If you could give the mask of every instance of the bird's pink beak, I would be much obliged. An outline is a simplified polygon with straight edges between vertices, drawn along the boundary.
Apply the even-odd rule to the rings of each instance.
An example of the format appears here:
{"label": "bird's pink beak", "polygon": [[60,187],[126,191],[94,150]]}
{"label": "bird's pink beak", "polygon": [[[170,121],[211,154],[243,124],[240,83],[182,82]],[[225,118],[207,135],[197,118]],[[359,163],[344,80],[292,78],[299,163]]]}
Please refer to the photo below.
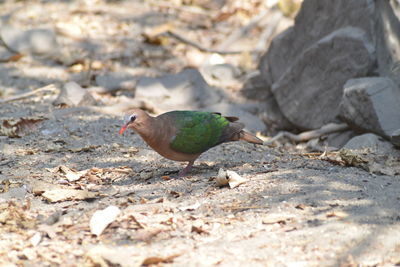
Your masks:
{"label": "bird's pink beak", "polygon": [[124,124],[126,125],[123,125],[119,131],[119,134],[122,135],[124,135],[122,134],[126,131],[128,124]]}

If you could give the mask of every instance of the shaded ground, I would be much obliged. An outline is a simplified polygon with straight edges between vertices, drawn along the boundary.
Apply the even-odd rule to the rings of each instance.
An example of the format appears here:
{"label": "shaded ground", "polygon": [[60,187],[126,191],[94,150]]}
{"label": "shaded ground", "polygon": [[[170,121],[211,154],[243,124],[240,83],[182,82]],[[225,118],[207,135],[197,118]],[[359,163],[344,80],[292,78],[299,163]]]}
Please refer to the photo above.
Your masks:
{"label": "shaded ground", "polygon": [[[156,264],[163,266],[387,266],[400,265],[400,182],[398,176],[373,175],[358,168],[344,167],[297,150],[292,146],[273,148],[238,142],[219,146],[202,155],[190,175],[183,179],[173,178],[185,164],[166,160],[148,148],[136,134],[129,132],[124,137],[117,134],[122,122],[120,117],[84,111],[60,110],[52,105],[55,94],[40,94],[25,100],[0,104],[0,119],[43,116],[46,120],[32,126],[29,134],[20,138],[0,137],[0,264],[6,266],[135,266]],[[146,66],[146,71],[173,72],[185,66],[183,49],[173,45],[176,50],[144,45],[134,38],[141,35],[131,30],[141,23],[142,13],[151,14],[152,9],[132,9],[131,5],[104,4],[88,11],[80,6],[50,2],[45,5],[34,4],[26,9],[20,1],[3,6],[10,11],[16,6],[20,13],[14,17],[20,24],[34,26],[79,20],[88,32],[90,43],[67,39],[65,48],[80,59],[69,65],[23,57],[20,61],[3,63],[0,67],[2,98],[51,83],[60,84],[70,80],[91,82],[96,71],[123,70],[130,73]],[[116,206],[122,211],[98,238],[91,233],[89,223],[94,212],[112,205]],[[215,179],[220,168],[232,170],[249,180],[234,189],[216,186]],[[65,201],[65,192],[59,189],[69,189],[84,194]],[[202,39],[207,46],[225,37],[217,32],[214,38]],[[87,70],[87,58],[92,62],[98,60],[101,69]],[[104,102],[118,98],[118,95],[96,96]],[[160,50],[164,51],[159,58],[144,56]],[[52,22],[40,15],[44,10],[52,14]],[[87,45],[97,47],[91,55],[85,50]],[[120,35],[108,35],[117,28]],[[63,197],[61,202],[51,201],[59,196]],[[232,58],[232,62],[239,62],[241,58]],[[228,92],[233,94],[235,88],[229,88]],[[239,22],[233,19],[231,27]],[[194,19],[188,15],[186,22]],[[129,11],[138,12],[134,17]]]}
{"label": "shaded ground", "polygon": [[[292,153],[244,143],[225,144],[209,151],[201,157],[191,175],[184,179],[169,179],[184,165],[163,159],[148,148],[135,133],[122,137],[117,134],[120,122],[117,118],[96,114],[73,114],[62,118],[45,120],[39,129],[30,135],[15,139],[1,137],[1,178],[3,187],[9,182],[8,192],[1,194],[1,230],[0,252],[2,263],[47,265],[58,264],[65,266],[100,263],[138,267],[147,257],[160,257],[167,261],[169,257],[176,255],[169,264],[173,266],[241,265],[264,266],[338,266],[342,264],[369,266],[392,266],[400,261],[399,177],[371,175],[360,169],[337,166],[327,162]],[[100,195],[91,201],[67,201],[59,203],[47,203],[40,194],[55,188],[87,189]],[[123,211],[99,238],[89,232],[89,220],[94,211],[114,204]],[[219,168],[233,170],[250,180],[234,189],[216,187],[215,180]],[[40,105],[31,102],[5,105],[0,115],[22,114],[20,108],[22,104],[34,115],[45,114],[51,106],[45,102]],[[53,169],[60,165],[79,170],[95,168],[91,175],[87,175],[76,181],[70,183],[62,172]],[[31,237],[40,232],[41,242],[33,247]],[[18,197],[11,201],[10,196]]]}

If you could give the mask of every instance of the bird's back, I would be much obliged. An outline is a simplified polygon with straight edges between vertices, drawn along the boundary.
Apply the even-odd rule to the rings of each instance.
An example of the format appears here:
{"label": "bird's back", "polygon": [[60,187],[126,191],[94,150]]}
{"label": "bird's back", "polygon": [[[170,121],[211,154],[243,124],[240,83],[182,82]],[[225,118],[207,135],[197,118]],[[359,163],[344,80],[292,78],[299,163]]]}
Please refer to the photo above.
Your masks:
{"label": "bird's back", "polygon": [[221,116],[220,114],[200,111],[171,111],[159,116],[170,121],[175,126],[175,134],[170,141],[170,146],[173,150],[189,154],[196,154],[201,153],[217,145],[231,140],[232,136],[239,132],[243,129],[243,124],[236,122],[232,122],[236,119]]}

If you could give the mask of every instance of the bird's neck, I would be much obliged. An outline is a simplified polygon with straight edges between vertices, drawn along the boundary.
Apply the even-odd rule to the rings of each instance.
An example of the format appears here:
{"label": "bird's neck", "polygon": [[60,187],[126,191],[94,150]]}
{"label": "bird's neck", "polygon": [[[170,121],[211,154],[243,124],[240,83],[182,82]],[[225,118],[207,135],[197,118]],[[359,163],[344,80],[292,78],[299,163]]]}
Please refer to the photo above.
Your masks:
{"label": "bird's neck", "polygon": [[145,126],[137,128],[136,130],[144,140],[147,143],[152,147],[160,142],[162,138],[164,129],[162,121],[160,120],[156,117],[149,117],[144,124]]}

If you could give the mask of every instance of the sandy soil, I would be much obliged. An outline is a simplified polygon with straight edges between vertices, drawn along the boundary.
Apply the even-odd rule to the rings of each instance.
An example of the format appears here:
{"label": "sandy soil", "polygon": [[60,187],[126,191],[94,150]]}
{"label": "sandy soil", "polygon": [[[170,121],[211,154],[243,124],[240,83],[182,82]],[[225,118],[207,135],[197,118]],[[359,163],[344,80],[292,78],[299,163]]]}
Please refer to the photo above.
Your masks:
{"label": "sandy soil", "polygon": [[[52,105],[57,94],[36,94],[28,99],[0,104],[0,119],[3,126],[5,121],[43,116],[43,121],[31,124],[25,122],[24,135],[19,139],[0,135],[0,266],[9,266],[277,266],[400,266],[400,176],[373,175],[361,169],[343,166],[297,149],[291,145],[273,148],[239,142],[221,145],[203,154],[188,177],[177,179],[176,174],[185,165],[164,159],[153,151],[133,131],[122,136],[118,134],[122,116],[114,116],[91,112],[62,112]],[[11,1],[2,6],[3,10],[13,14],[13,23],[27,28],[55,25],[69,31],[66,39],[60,42],[64,49],[57,57],[67,54],[85,59],[70,65],[55,60],[26,57],[0,64],[1,97],[4,98],[52,83],[59,86],[71,80],[91,82],[89,73],[113,70],[134,71],[128,64],[136,64],[164,72],[174,72],[186,65],[182,46],[174,45],[175,50],[160,57],[157,49],[139,44],[139,26],[150,24],[141,14],[151,15],[151,9],[112,1],[102,3],[91,9],[84,5],[71,3]],[[93,214],[112,205],[118,207],[120,213],[98,237],[91,233],[90,222]],[[190,8],[170,9],[158,6],[158,10],[170,11],[168,16],[153,18],[152,23],[179,19],[180,23],[205,22],[202,18],[196,20]],[[220,168],[236,172],[248,180],[235,188],[216,186],[216,178]],[[200,39],[209,45],[222,36],[217,31]],[[80,32],[73,24],[86,26],[80,28],[91,42],[74,39],[74,33]],[[97,67],[87,70],[88,54]],[[94,47],[95,54],[88,53]],[[175,18],[174,13],[184,17]]]}
{"label": "sandy soil", "polygon": [[[155,257],[166,265],[178,266],[392,266],[400,262],[400,196],[400,185],[398,177],[372,175],[360,169],[339,166],[303,155],[240,142],[222,145],[203,154],[192,173],[184,179],[173,178],[184,165],[164,159],[148,148],[138,136],[132,132],[123,137],[117,134],[121,122],[118,118],[96,114],[72,114],[59,118],[52,118],[47,114],[52,105],[44,101],[40,104],[26,101],[15,104],[3,105],[0,117],[35,115],[48,116],[33,133],[22,138],[1,138],[1,179],[3,188],[8,181],[9,189],[0,196],[2,210],[0,214],[1,227],[0,256],[2,263],[71,266],[87,264],[93,266],[139,266],[147,259]],[[115,205],[121,209],[120,215],[98,238],[90,233],[89,220],[94,211],[110,205]],[[55,204],[45,200],[44,192],[60,188],[86,189],[98,195],[93,199],[64,201]],[[219,168],[233,170],[249,180],[236,188],[217,187],[215,181]],[[57,167],[62,165],[79,171],[91,169],[91,173],[71,183]],[[31,238],[40,235],[40,241],[37,245]]]}

